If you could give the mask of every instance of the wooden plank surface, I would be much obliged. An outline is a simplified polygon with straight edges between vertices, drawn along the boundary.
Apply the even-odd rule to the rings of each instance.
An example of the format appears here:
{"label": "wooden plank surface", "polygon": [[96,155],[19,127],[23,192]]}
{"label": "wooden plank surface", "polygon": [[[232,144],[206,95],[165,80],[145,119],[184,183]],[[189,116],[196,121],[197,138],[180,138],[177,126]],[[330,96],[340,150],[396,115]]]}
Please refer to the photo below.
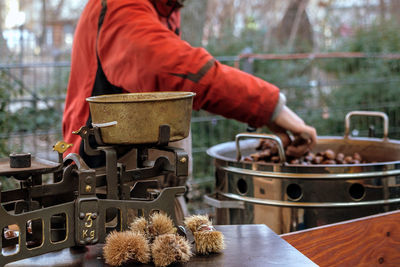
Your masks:
{"label": "wooden plank surface", "polygon": [[280,236],[287,241],[310,259],[320,266],[400,266],[400,211],[396,211],[378,215],[370,216],[354,220],[286,234]]}
{"label": "wooden plank surface", "polygon": [[[182,264],[175,264],[171,266],[187,266],[216,267],[220,266],[239,267],[249,266],[254,267],[283,266],[288,267],[292,266],[296,267],[307,266],[318,266],[276,234],[270,229],[264,225],[229,225],[225,226],[216,226],[216,229],[224,233],[226,248],[221,254],[214,254],[206,256],[194,256],[188,263]],[[57,252],[50,253],[37,257],[24,260],[6,265],[6,267],[33,267],[44,266],[59,267],[74,266],[95,267],[108,266],[102,258],[102,244],[87,247],[86,251],[72,251],[67,249]],[[137,266],[144,267],[155,266],[152,264],[142,264],[136,265],[131,263],[123,266],[126,267],[132,267]]]}

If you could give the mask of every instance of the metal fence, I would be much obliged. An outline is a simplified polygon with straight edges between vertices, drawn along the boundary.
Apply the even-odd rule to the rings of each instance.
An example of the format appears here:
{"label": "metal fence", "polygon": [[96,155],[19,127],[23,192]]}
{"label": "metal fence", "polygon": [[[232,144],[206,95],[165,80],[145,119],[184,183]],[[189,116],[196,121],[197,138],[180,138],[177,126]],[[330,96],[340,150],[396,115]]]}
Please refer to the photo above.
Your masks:
{"label": "metal fence", "polygon": [[11,151],[25,151],[47,159],[56,159],[57,155],[52,153],[52,147],[56,140],[61,138],[61,121],[66,88],[69,72],[70,62],[56,62],[52,63],[14,64],[0,64],[0,84],[4,90],[9,90],[8,98],[8,102],[4,111],[10,115],[7,121],[3,121],[3,130],[0,134],[0,140],[7,146],[6,150]]}
{"label": "metal fence", "polygon": [[[389,138],[400,138],[400,81],[400,55],[369,55],[357,53],[330,54],[254,55],[250,54],[233,57],[221,57],[217,59],[222,62],[242,69],[277,85],[287,96],[289,106],[297,112],[307,123],[316,127],[319,135],[344,135],[344,118],[346,113],[353,110],[373,110],[386,112],[390,120]],[[55,63],[27,64],[14,64],[0,65],[0,82],[7,85],[12,93],[7,104],[7,111],[13,114],[14,123],[10,123],[12,129],[4,130],[0,134],[0,140],[5,143],[9,151],[26,151],[45,159],[56,160],[57,155],[52,150],[53,143],[61,139],[61,119],[70,66],[69,62],[59,62]],[[201,189],[196,191],[199,196],[205,192],[213,190],[214,172],[212,160],[206,155],[206,150],[216,144],[233,140],[237,133],[245,131],[247,125],[201,111],[193,113],[192,126],[195,187]],[[356,135],[367,135],[369,126],[374,124],[378,137],[382,132],[381,122],[373,118],[355,119],[352,133]]]}

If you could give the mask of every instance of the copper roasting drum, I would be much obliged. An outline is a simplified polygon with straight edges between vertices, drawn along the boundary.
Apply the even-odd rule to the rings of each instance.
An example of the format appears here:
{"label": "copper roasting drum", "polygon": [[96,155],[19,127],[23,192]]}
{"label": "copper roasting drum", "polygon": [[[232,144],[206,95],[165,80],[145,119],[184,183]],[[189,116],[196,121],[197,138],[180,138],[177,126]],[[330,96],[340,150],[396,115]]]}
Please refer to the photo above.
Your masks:
{"label": "copper roasting drum", "polygon": [[[280,156],[283,163],[285,157],[282,146],[278,137],[271,135],[239,134],[236,138],[236,142],[223,143],[210,148],[207,153],[215,159],[216,173],[216,191],[214,196],[206,196],[204,201],[217,208],[217,224],[228,224],[265,223],[277,233],[284,233],[360,217],[396,209],[400,206],[400,141],[388,139],[388,120],[386,114],[378,112],[357,112],[348,113],[345,120],[346,131],[344,137],[319,137],[313,152],[319,152],[328,149],[346,154],[357,152],[366,160],[375,163],[336,165],[310,165],[306,166],[278,163],[259,164],[254,162],[237,161],[237,157],[246,156],[254,152],[260,138],[274,139],[280,146]],[[378,116],[384,118],[384,135],[382,139],[374,138],[354,138],[349,136],[350,119],[352,115],[371,116]]]}

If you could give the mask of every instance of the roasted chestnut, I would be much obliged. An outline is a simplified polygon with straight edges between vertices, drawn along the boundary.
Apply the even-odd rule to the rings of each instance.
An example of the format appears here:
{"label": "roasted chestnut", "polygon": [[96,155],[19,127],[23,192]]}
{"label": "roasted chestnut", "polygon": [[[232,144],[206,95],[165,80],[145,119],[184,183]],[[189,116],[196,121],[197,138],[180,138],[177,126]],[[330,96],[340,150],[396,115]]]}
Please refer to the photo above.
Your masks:
{"label": "roasted chestnut", "polygon": [[[292,157],[287,157],[287,162],[290,164],[311,165],[314,164],[327,164],[331,165],[338,164],[352,164],[367,163],[367,161],[363,160],[360,154],[356,152],[352,155],[345,155],[341,152],[336,152],[331,149],[328,149],[324,151],[319,151],[314,154],[313,152],[307,152],[304,156],[296,158]],[[271,140],[261,139],[256,149],[258,151],[243,159],[244,161],[263,162],[279,163],[280,161],[277,144]]]}

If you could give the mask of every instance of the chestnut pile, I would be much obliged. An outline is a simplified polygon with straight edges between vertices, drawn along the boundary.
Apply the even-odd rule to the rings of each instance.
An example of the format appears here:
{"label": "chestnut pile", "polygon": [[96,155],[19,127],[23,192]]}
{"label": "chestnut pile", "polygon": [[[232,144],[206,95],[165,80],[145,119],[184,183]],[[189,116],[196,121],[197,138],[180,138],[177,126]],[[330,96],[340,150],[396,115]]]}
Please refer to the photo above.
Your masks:
{"label": "chestnut pile", "polygon": [[[315,153],[311,152],[306,153],[304,156],[295,158],[295,157],[286,156],[287,163],[292,164],[308,165],[329,164],[352,164],[367,163],[357,152],[352,155],[345,155],[342,153],[335,153],[332,149],[327,149],[326,151],[320,152]],[[278,147],[275,141],[265,139],[261,139],[259,144],[256,148],[257,152],[243,158],[244,161],[247,161],[263,163],[280,163],[280,158],[278,152]]]}

